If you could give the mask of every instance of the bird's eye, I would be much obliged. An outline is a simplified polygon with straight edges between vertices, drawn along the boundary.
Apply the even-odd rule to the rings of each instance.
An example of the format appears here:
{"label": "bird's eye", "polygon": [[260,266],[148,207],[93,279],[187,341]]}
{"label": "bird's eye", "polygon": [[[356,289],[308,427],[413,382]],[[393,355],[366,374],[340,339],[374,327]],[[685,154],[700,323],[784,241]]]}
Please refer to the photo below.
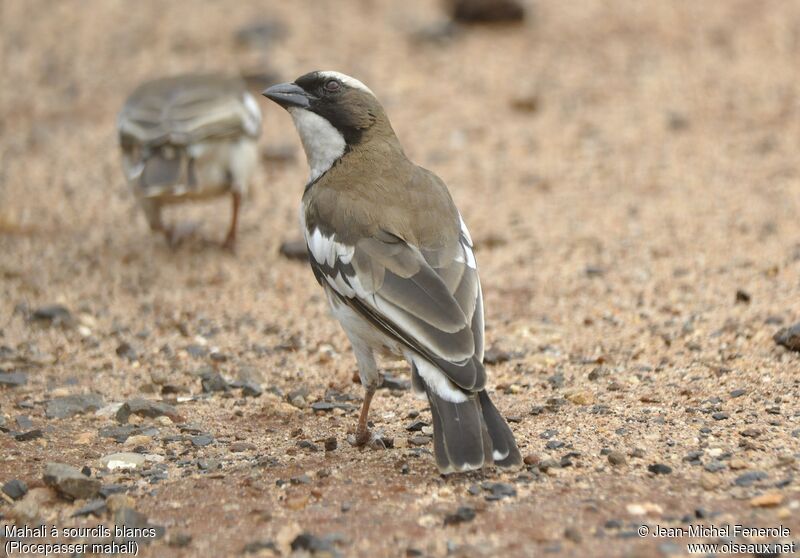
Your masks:
{"label": "bird's eye", "polygon": [[327,92],[335,92],[339,90],[341,86],[339,82],[337,80],[331,79],[325,83],[324,87]]}

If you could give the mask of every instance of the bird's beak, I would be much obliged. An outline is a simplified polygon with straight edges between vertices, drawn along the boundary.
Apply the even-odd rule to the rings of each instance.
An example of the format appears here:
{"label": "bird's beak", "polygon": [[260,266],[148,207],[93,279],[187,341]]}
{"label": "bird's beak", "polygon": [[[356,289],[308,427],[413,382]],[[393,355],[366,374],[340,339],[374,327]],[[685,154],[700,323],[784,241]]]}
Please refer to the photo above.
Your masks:
{"label": "bird's beak", "polygon": [[300,108],[307,109],[310,105],[310,101],[308,93],[300,87],[294,83],[281,83],[270,87],[261,94],[285,108]]}

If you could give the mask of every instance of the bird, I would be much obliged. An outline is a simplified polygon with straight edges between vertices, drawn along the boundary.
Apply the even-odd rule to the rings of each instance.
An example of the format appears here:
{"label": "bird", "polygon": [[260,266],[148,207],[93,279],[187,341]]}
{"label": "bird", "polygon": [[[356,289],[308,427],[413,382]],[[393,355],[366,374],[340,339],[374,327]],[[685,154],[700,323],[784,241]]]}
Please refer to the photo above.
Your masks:
{"label": "bird", "polygon": [[413,390],[428,400],[431,409],[436,463],[441,474],[469,471],[492,465],[511,468],[522,462],[512,431],[487,394],[484,364],[484,315],[481,289],[471,236],[443,181],[433,173],[412,163],[406,156],[384,110],[374,93],[358,79],[333,71],[313,71],[291,82],[276,84],[262,93],[290,113],[307,157],[311,173],[303,194],[300,217],[313,273],[325,291],[333,316],[339,321],[352,345],[365,394],[355,433],[356,445],[369,443],[368,412],[374,394],[382,380],[374,355],[388,351],[405,358],[410,365]]}
{"label": "bird", "polygon": [[242,79],[218,74],[185,74],[161,78],[143,83],[130,94],[118,116],[118,131],[125,177],[143,210],[151,230],[163,233],[172,247],[177,244],[186,231],[163,222],[161,213],[164,206],[182,202],[230,195],[232,202],[231,222],[223,246],[231,251],[235,248],[240,206],[249,186],[257,161],[257,142],[261,132],[261,113],[255,97],[248,92]]}

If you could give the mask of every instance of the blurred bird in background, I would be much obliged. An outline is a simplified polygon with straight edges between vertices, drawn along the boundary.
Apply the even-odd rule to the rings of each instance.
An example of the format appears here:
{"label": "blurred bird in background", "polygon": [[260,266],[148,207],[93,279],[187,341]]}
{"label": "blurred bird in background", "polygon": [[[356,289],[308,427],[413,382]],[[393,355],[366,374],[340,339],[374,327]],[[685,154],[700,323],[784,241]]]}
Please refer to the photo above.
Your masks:
{"label": "blurred bird in background", "polygon": [[151,229],[163,233],[172,247],[188,232],[177,225],[166,225],[162,220],[162,207],[173,203],[230,195],[232,200],[232,216],[224,247],[233,251],[235,246],[240,205],[247,189],[257,162],[257,141],[261,131],[261,114],[255,99],[248,93],[242,79],[218,75],[194,75],[190,74],[159,79],[142,84],[128,98],[118,118],[118,128],[125,176],[144,211]]}

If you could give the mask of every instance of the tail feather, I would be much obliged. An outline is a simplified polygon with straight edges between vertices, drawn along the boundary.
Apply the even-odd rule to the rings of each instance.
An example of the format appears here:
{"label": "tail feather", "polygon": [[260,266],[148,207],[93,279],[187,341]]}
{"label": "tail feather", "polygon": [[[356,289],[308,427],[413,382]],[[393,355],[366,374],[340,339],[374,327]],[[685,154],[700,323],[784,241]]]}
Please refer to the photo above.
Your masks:
{"label": "tail feather", "polygon": [[483,414],[483,418],[492,441],[493,447],[493,459],[496,465],[500,467],[516,467],[522,465],[522,458],[510,428],[490,399],[486,391],[482,390],[478,395]]}
{"label": "tail feather", "polygon": [[434,434],[434,450],[438,468],[443,474],[473,470],[494,464],[505,467],[511,467],[521,464],[521,458],[510,429],[498,412],[485,392],[467,394],[463,401],[454,402],[442,397],[428,385],[413,365],[412,372],[413,385],[423,389],[429,401],[432,413]]}

